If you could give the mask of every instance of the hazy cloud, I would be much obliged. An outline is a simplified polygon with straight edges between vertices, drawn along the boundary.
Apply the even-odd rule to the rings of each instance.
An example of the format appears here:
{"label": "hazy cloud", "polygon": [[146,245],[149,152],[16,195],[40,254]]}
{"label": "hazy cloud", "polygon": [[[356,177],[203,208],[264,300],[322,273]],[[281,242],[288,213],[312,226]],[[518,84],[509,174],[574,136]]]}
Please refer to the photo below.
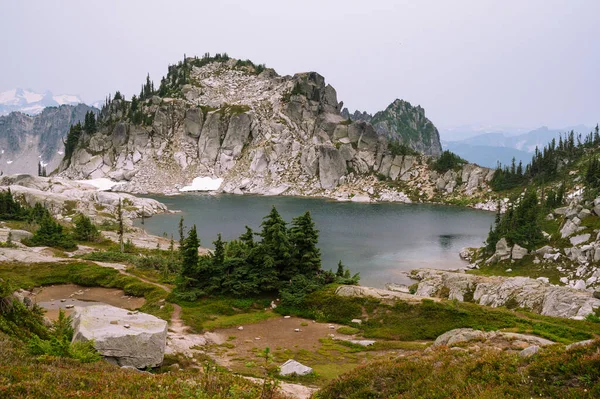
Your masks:
{"label": "hazy cloud", "polygon": [[595,124],[600,118],[600,52],[599,29],[600,1],[509,0],[413,1],[312,1],[122,1],[3,1],[0,5],[0,45],[2,52],[0,91],[15,87],[79,94],[88,101],[103,99],[107,93],[120,90],[128,96],[137,93],[147,71],[156,82],[166,73],[167,65],[179,61],[183,55],[224,52],[235,58],[248,58],[275,68],[281,75],[310,70],[318,71],[337,89],[339,98],[352,110],[356,108],[373,112],[383,108],[397,97],[424,106],[429,117],[438,125],[480,124],[521,126]]}

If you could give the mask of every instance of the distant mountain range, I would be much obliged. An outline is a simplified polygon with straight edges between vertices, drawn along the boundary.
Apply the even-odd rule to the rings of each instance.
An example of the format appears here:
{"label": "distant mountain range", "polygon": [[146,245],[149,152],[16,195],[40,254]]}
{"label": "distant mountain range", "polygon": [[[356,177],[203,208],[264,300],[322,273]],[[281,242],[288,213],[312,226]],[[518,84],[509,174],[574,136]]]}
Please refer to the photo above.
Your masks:
{"label": "distant mountain range", "polygon": [[38,93],[31,90],[17,88],[5,91],[0,93],[0,116],[8,115],[11,112],[17,111],[30,115],[35,115],[41,113],[44,108],[53,106],[56,107],[63,105],[76,105],[85,102],[77,95],[54,95],[49,91],[42,93]]}
{"label": "distant mountain range", "polygon": [[37,174],[39,162],[47,168],[48,173],[52,172],[63,158],[64,152],[64,141],[71,125],[84,120],[85,116],[88,111],[98,112],[98,110],[83,104],[76,105],[62,105],[55,107],[48,107],[38,114],[33,116],[18,112],[13,112],[4,116],[0,116],[0,172],[7,174],[22,173]]}
{"label": "distant mountain range", "polygon": [[[510,164],[514,156],[517,163],[521,161],[524,165],[530,162],[532,154],[537,146],[540,150],[553,139],[572,130],[583,135],[588,134],[593,128],[581,125],[557,129],[551,129],[545,126],[525,133],[516,134],[512,131],[496,131],[479,134],[459,140],[442,140],[443,148],[451,151],[471,162],[484,166],[494,168],[499,162],[505,165]],[[455,132],[446,136],[457,134]]]}

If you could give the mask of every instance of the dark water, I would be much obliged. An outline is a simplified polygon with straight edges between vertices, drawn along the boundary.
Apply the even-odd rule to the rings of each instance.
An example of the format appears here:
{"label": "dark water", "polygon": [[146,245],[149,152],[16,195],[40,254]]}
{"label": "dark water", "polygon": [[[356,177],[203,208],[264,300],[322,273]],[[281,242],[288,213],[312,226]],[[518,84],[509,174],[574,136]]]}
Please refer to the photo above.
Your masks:
{"label": "dark water", "polygon": [[[448,269],[464,266],[457,253],[465,246],[479,246],[485,239],[494,217],[493,213],[463,208],[420,204],[364,204],[305,198],[195,194],[171,197],[159,196],[154,198],[164,203],[172,210],[182,210],[181,214],[159,215],[145,220],[145,229],[149,232],[158,235],[168,234],[178,238],[177,228],[180,217],[184,217],[186,227],[196,224],[202,246],[210,247],[220,231],[225,241],[236,238],[245,231],[244,226],[248,225],[258,232],[262,218],[268,214],[273,204],[287,221],[309,210],[320,232],[320,247],[322,252],[323,268],[335,270],[339,259],[354,272],[361,272],[361,285],[381,287],[387,282],[411,283],[403,273],[415,268],[427,267]],[[135,225],[141,226],[139,219]]]}

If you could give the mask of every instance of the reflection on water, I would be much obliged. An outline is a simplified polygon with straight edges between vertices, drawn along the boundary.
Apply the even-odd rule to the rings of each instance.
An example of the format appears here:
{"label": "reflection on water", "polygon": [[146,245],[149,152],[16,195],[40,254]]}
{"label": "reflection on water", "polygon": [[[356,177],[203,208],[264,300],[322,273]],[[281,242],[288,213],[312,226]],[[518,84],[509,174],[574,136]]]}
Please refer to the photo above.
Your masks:
{"label": "reflection on water", "polygon": [[447,234],[443,235],[439,235],[438,237],[440,245],[443,249],[450,249],[454,246],[452,244],[454,240],[458,239],[462,236],[458,234],[453,235],[451,234]]}
{"label": "reflection on water", "polygon": [[456,268],[464,265],[457,255],[463,246],[481,246],[495,217],[492,213],[463,208],[417,204],[362,204],[305,198],[192,194],[172,197],[153,197],[169,206],[173,210],[182,210],[180,214],[157,215],[145,221],[145,229],[153,234],[178,236],[177,229],[179,218],[183,216],[188,227],[195,223],[203,246],[211,247],[218,233],[222,233],[224,241],[234,239],[244,232],[244,226],[247,225],[258,231],[263,217],[269,213],[271,206],[275,205],[286,221],[309,210],[320,233],[320,245],[324,269],[334,269],[340,259],[354,272],[361,272],[361,285],[381,287],[387,282],[410,283],[405,273],[411,269],[424,267],[443,268]]}

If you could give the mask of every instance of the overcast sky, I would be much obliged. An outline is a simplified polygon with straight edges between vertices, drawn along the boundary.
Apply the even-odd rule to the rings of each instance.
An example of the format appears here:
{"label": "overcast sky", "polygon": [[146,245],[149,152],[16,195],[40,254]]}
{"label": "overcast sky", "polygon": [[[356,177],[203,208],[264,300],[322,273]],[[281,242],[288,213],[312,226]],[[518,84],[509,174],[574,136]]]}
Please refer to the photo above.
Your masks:
{"label": "overcast sky", "polygon": [[338,97],[350,108],[376,112],[398,98],[423,106],[428,117],[441,128],[463,125],[534,127],[544,125],[559,127],[578,124],[595,125],[600,119],[600,0],[464,0],[300,1],[268,0],[154,1],[147,0],[57,1],[0,0],[0,91],[17,87],[40,91],[48,89],[57,94],[79,94],[88,102],[103,99],[107,93],[119,90],[128,96],[138,93],[147,72],[157,82],[166,74],[167,66],[187,56],[226,51],[233,58],[247,58],[274,68],[282,75],[312,70],[319,72],[337,89]]}

